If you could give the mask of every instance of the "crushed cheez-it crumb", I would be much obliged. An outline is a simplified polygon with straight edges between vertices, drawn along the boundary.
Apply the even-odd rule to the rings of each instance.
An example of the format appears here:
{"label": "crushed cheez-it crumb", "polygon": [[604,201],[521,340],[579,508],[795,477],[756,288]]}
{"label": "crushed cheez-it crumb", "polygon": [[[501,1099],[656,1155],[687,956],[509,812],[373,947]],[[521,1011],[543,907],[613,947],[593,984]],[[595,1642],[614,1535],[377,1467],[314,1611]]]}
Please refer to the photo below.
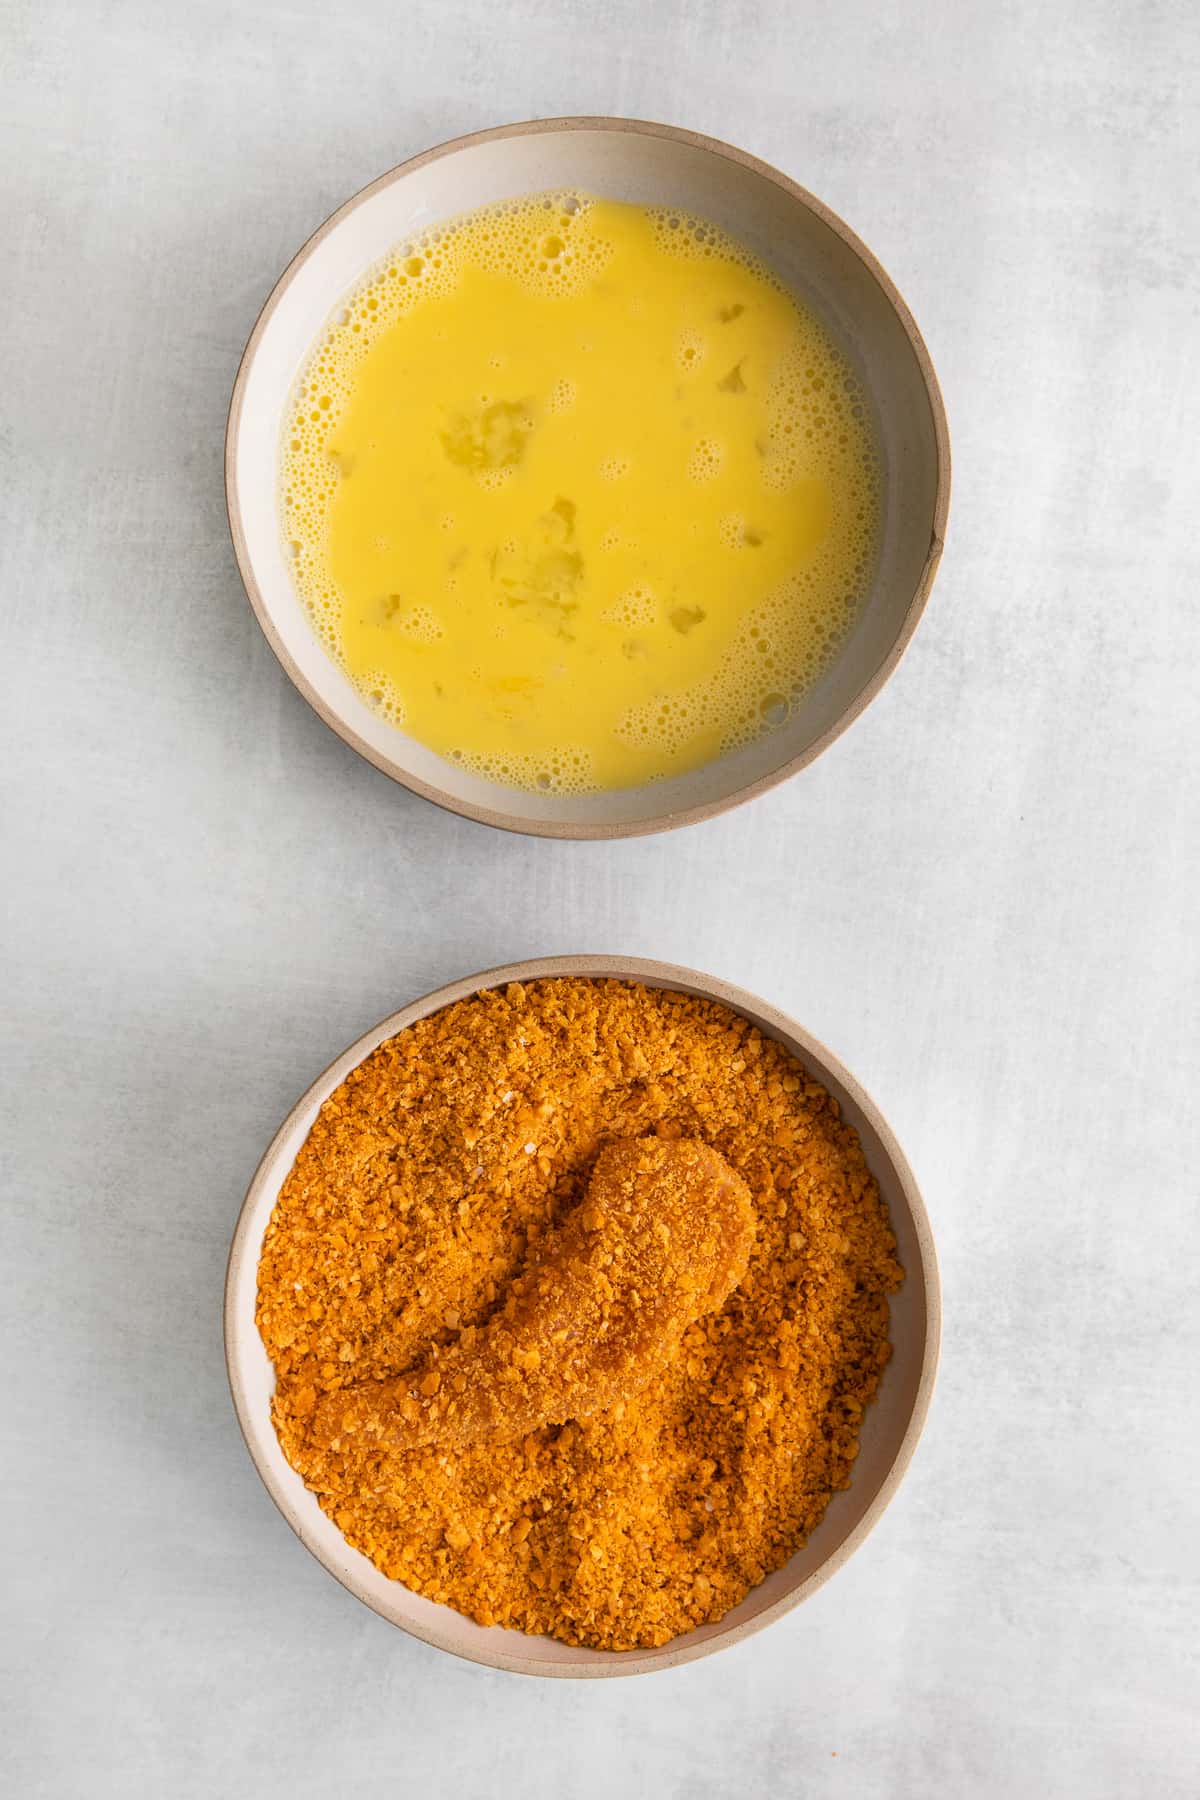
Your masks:
{"label": "crushed cheez-it crumb", "polygon": [[[889,1357],[887,1296],[903,1279],[889,1223],[857,1138],[828,1094],[785,1049],[719,1003],[618,981],[551,979],[484,992],[421,1021],[379,1047],[325,1102],[285,1183],[263,1241],[257,1321],[278,1377],[272,1415],[284,1452],[343,1533],[387,1575],[480,1621],[613,1651],[657,1644],[724,1614],[804,1543],[836,1491],[849,1485],[863,1414]],[[588,1186],[605,1145],[654,1137],[711,1145],[750,1191],[754,1237],[745,1274],[721,1307],[691,1320],[633,1399],[530,1430],[530,1397],[571,1378],[545,1362],[558,1353],[554,1336],[512,1359],[512,1408],[487,1403],[487,1437],[427,1442],[422,1417],[473,1418],[469,1382],[530,1281],[541,1280],[575,1208],[582,1242],[599,1233],[592,1260],[603,1269],[605,1221]],[[335,1429],[371,1383],[386,1383],[397,1410],[390,1432]],[[620,1302],[635,1308],[658,1300],[631,1287]]]}

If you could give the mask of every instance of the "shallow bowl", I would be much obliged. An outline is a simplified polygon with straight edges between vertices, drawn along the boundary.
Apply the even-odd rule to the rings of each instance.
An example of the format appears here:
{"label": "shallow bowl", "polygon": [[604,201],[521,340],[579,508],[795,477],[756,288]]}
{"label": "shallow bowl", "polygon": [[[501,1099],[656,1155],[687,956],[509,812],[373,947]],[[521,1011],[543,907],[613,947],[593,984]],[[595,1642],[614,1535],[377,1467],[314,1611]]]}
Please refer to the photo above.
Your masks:
{"label": "shallow bowl", "polygon": [[[898,291],[870,252],[837,216],[788,177],[734,147],[672,127],[611,118],[578,118],[509,125],[455,140],[407,161],[362,190],[320,227],[281,276],[254,327],[235,382],[226,439],[226,493],[234,547],[247,593],[269,642],[292,681],[328,725],[377,767],[414,791],[456,812],[507,829],[557,837],[615,837],[652,832],[702,819],[750,798],[808,765],[858,716],[894,669],[915,628],[940,559],[949,500],[949,445],[940,393],[926,348]],[[787,721],[752,744],[686,774],[634,788],[587,795],[533,793],[495,783],[463,770],[376,715],[319,643],[287,567],[279,507],[279,451],[293,385],[317,337],[350,288],[390,249],[433,224],[501,198],[571,186],[615,199],[675,206],[716,222],[761,256],[821,317],[858,372],[875,416],[883,463],[883,522],[878,565],[855,623],[828,672],[799,700]]]}
{"label": "shallow bowl", "polygon": [[[232,1242],[225,1293],[225,1355],[236,1411],[250,1454],[271,1497],[301,1541],[333,1576],[373,1610],[416,1637],[466,1659],[521,1673],[554,1677],[599,1677],[641,1673],[690,1661],[733,1644],[798,1605],[840,1567],[862,1542],[897,1490],[923,1426],[935,1375],[940,1329],[940,1301],[936,1261],[929,1221],[912,1173],[879,1110],[835,1057],[789,1018],[750,994],[702,973],[664,963],[608,956],[572,956],[523,962],[460,980],[400,1010],[366,1033],[321,1074],[284,1120],[253,1177]],[[255,1325],[257,1272],[264,1235],[279,1192],[324,1100],[381,1042],[441,1008],[485,989],[552,976],[622,979],[721,1001],[787,1047],[832,1094],[855,1129],[888,1209],[906,1279],[891,1301],[892,1359],[866,1416],[851,1487],[835,1495],[817,1528],[799,1551],[718,1622],[701,1626],[657,1648],[620,1652],[592,1650],[477,1623],[392,1581],[348,1543],[283,1456],[269,1414],[275,1374]]]}

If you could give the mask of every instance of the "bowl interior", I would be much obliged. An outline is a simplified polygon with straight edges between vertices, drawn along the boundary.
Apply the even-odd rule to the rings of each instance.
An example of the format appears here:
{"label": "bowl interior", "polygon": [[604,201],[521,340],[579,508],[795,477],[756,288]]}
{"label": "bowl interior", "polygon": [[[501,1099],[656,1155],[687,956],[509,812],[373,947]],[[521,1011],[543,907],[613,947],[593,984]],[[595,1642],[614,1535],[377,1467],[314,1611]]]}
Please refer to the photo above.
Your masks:
{"label": "bowl interior", "polygon": [[[290,673],[324,717],[377,765],[431,797],[462,811],[519,829],[567,835],[602,835],[646,829],[700,809],[715,809],[822,747],[881,679],[939,552],[937,522],[945,475],[926,371],[895,303],[859,251],[817,209],[752,163],[685,135],[621,122],[615,126],[554,124],[470,139],[386,177],[340,213],[299,259],[262,319],[230,421],[230,500],[235,539],[256,607]],[[786,724],[753,744],[683,776],[633,789],[588,796],[544,796],[504,787],[461,770],[373,714],[315,638],[286,566],[278,506],[278,450],[288,400],[299,369],[334,308],[370,265],[407,236],[431,224],[500,198],[571,184],[616,199],[677,205],[721,224],[768,261],[819,314],[856,367],[876,415],[883,460],[883,530],[877,570],[857,621],[832,668],[806,695]]]}
{"label": "bowl interior", "polygon": [[[782,1016],[745,993],[692,971],[626,959],[580,957],[521,964],[456,983],[391,1016],[348,1049],[316,1082],[286,1120],[255,1175],[233,1243],[226,1296],[226,1349],[235,1402],[248,1447],[267,1489],[305,1545],[332,1574],[383,1617],[436,1646],[479,1662],[546,1676],[608,1676],[664,1667],[712,1652],[789,1609],[830,1575],[863,1539],[891,1497],[919,1435],[936,1364],[938,1321],[936,1269],[928,1225],[911,1173],[875,1106],[824,1049]],[[483,988],[556,975],[617,977],[722,1000],[793,1050],[836,1098],[856,1131],[890,1214],[906,1279],[891,1303],[893,1357],[863,1426],[852,1486],[833,1498],[820,1525],[799,1552],[721,1620],[701,1627],[659,1648],[616,1653],[584,1649],[498,1627],[486,1628],[389,1580],[345,1540],[283,1456],[269,1416],[275,1374],[255,1325],[256,1277],[262,1241],[277,1195],[324,1099],[377,1045],[416,1020]]]}

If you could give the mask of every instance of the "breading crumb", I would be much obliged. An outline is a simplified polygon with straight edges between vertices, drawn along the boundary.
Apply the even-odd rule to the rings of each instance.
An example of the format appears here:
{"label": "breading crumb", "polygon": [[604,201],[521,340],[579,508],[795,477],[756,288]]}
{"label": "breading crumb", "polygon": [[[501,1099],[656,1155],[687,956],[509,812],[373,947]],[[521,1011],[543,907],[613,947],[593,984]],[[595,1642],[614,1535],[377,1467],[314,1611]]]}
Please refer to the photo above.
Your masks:
{"label": "breading crumb", "polygon": [[[613,1651],[657,1644],[724,1614],[804,1543],[836,1491],[849,1485],[864,1410],[890,1356],[887,1295],[903,1280],[887,1215],[854,1133],[832,1099],[783,1048],[719,1003],[615,981],[552,979],[487,991],[423,1020],[379,1047],[326,1101],[284,1185],[265,1236],[259,1271],[258,1326],[277,1373],[273,1418],[284,1452],[347,1538],[389,1576],[480,1621]],[[634,1398],[530,1430],[515,1397],[571,1378],[552,1333],[517,1345],[510,1413],[490,1407],[484,1438],[403,1448],[372,1433],[322,1431],[347,1394],[415,1372],[417,1392],[397,1393],[400,1409],[461,1408],[480,1356],[529,1283],[545,1280],[548,1258],[574,1213],[581,1242],[595,1243],[594,1278],[617,1279],[630,1319],[647,1317],[646,1350],[663,1351],[652,1319],[662,1298],[654,1282],[629,1280],[588,1187],[605,1145],[650,1137],[711,1145],[749,1188],[755,1237],[744,1276],[721,1307],[688,1322]]]}

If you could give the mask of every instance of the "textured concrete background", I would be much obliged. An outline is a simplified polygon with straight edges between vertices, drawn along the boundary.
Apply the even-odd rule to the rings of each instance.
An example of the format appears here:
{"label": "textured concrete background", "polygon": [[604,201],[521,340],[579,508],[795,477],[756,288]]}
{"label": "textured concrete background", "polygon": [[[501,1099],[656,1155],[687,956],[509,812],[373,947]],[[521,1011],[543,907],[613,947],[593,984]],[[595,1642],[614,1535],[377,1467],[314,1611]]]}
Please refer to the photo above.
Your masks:
{"label": "textured concrete background", "polygon": [[[1003,5],[725,0],[414,0],[4,1],[2,515],[5,1112],[3,1117],[0,1789],[25,1796],[602,1796],[1189,1797],[1200,1789],[1197,1638],[1196,882],[1198,276],[1195,211],[1200,30],[1188,0]],[[947,556],[924,625],[888,692],[812,771],[746,810],[683,834],[614,846],[523,842],[438,814],[354,758],[290,689],[252,623],[227,546],[219,467],[225,408],[242,342],[281,265],[333,205],[429,142],[496,121],[579,110],[664,118],[726,137],[783,166],[842,212],[893,272],[925,331],[948,398],[957,469]],[[583,948],[657,954],[719,972],[783,1005],[843,1055],[883,1105],[922,1179],[939,1240],[948,1303],[943,1368],[928,1432],[899,1500],[852,1565],[798,1613],[726,1656],[632,1684],[537,1685],[455,1664],[373,1618],[312,1563],[275,1514],[243,1452],[226,1394],[219,1331],[224,1254],[246,1180],[283,1110],[333,1054],[377,1017],[440,981],[507,958]]]}

